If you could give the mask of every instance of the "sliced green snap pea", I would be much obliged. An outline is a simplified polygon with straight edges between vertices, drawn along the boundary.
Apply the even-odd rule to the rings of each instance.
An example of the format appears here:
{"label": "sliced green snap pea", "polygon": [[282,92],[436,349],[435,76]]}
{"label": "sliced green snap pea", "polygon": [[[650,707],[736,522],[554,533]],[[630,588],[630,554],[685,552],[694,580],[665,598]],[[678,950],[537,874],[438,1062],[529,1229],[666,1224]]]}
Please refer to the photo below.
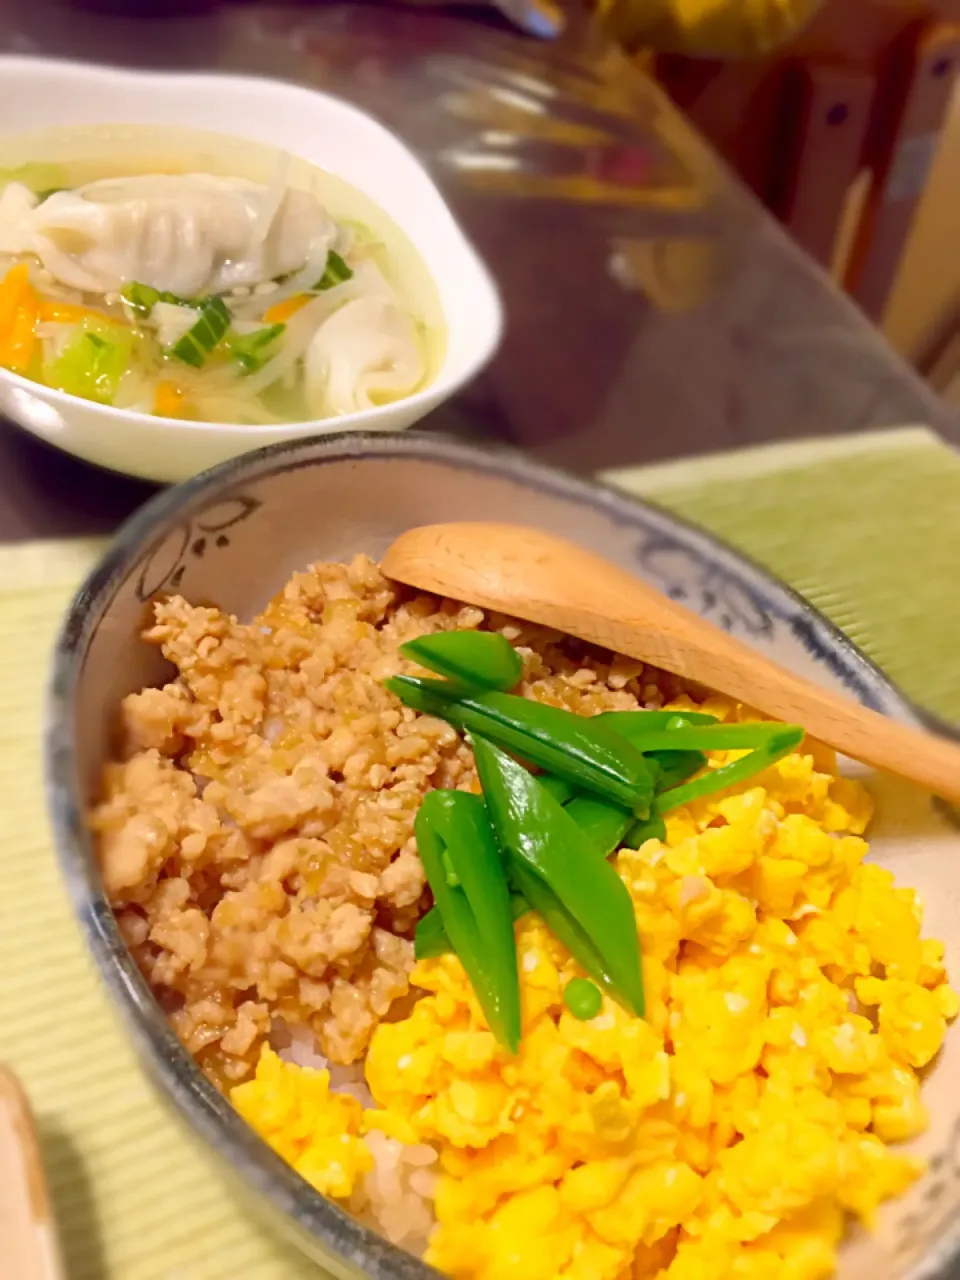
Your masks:
{"label": "sliced green snap pea", "polygon": [[767,737],[763,744],[749,754],[670,790],[663,792],[654,799],[653,816],[665,813],[680,806],[739,784],[762,772],[778,760],[794,751],[804,739],[805,732],[801,727],[778,725]]}
{"label": "sliced green snap pea", "polygon": [[[499,1041],[516,1053],[521,1035],[520,1003],[512,907],[506,875],[483,799],[465,792],[437,790],[427,793],[415,818],[415,834],[421,859],[447,935],[466,972],[493,1031]],[[458,886],[451,885],[447,867],[452,867]]]}
{"label": "sliced green snap pea", "polygon": [[653,774],[640,752],[624,739],[591,719],[507,693],[489,692],[465,695],[454,686],[433,680],[398,675],[386,681],[386,687],[409,706],[445,720],[465,732],[480,735],[537,766],[572,781],[575,785],[623,805],[640,818],[648,814],[653,794]]}
{"label": "sliced green snap pea", "polygon": [[523,660],[506,638],[498,632],[456,630],[430,634],[405,643],[400,650],[402,654],[437,674],[472,688],[499,691],[509,690],[518,683],[523,673]]}
{"label": "sliced green snap pea", "polygon": [[511,867],[518,861],[552,890],[598,952],[606,971],[633,1010],[642,1016],[643,994],[639,941],[632,899],[612,865],[597,853],[571,816],[543,788],[537,779],[495,744],[475,735],[471,740],[489,816],[500,847],[507,854]]}
{"label": "sliced green snap pea", "polygon": [[662,841],[666,840],[666,824],[661,816],[653,816],[645,820],[636,823],[628,832],[624,841],[625,846],[632,849],[639,849],[647,840],[656,839]]}

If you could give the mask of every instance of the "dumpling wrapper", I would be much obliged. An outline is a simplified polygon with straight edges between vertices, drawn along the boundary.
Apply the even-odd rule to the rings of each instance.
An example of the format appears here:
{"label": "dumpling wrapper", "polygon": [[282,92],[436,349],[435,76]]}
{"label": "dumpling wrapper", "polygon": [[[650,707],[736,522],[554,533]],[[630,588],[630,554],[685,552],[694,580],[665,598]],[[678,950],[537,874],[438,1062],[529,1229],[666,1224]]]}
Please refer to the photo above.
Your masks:
{"label": "dumpling wrapper", "polygon": [[320,326],[306,351],[305,368],[307,399],[312,411],[318,416],[341,415],[369,409],[389,398],[412,393],[425,375],[425,361],[416,327],[411,318],[387,297],[374,295],[357,298],[346,303]]}
{"label": "dumpling wrapper", "polygon": [[320,271],[338,230],[320,202],[308,192],[285,188],[279,200],[269,187],[242,179],[203,174],[149,175],[97,181],[70,191],[56,192],[41,203],[21,184],[9,184],[0,202],[0,253],[34,253],[54,278],[68,287],[96,293],[119,292],[125,283],[137,281],[186,298],[257,284],[299,270],[310,260],[318,261]]}
{"label": "dumpling wrapper", "polygon": [[0,197],[0,253],[17,255],[29,252],[29,238],[27,229],[33,212],[40,201],[32,189],[16,181],[7,183]]}

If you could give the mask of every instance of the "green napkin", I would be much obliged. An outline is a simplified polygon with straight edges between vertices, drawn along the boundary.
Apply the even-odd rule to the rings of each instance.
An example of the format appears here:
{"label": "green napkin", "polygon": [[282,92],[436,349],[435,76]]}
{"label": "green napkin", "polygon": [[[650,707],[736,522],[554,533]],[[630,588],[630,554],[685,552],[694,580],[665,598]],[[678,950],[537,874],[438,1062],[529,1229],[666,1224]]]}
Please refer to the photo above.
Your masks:
{"label": "green napkin", "polygon": [[634,494],[642,495],[710,529],[783,578],[844,630],[913,699],[944,719],[960,723],[960,455],[924,427],[877,431],[835,441],[804,441],[652,467],[611,471],[602,477]]}

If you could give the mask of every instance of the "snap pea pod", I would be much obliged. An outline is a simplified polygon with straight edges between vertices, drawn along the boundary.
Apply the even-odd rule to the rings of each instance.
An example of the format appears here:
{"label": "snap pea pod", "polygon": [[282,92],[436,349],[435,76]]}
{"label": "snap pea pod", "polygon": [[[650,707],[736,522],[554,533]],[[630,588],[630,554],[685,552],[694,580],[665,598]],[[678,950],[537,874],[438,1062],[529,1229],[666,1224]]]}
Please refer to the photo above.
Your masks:
{"label": "snap pea pod", "polygon": [[590,794],[579,792],[567,781],[551,774],[540,774],[537,780],[566,810],[588,837],[601,856],[607,857],[619,847],[625,834],[635,822],[634,815],[624,807]]}
{"label": "snap pea pod", "polygon": [[624,844],[627,848],[638,849],[647,841],[651,839],[657,839],[662,841],[666,839],[666,826],[661,816],[653,816],[645,820],[636,823],[627,833],[624,839]]}
{"label": "snap pea pod", "polygon": [[386,681],[386,687],[410,707],[445,720],[462,731],[478,735],[548,771],[573,781],[577,786],[627,807],[638,817],[648,816],[653,794],[653,774],[641,755],[629,742],[589,718],[509,694],[494,692],[463,694],[455,686],[439,681],[398,675]]}
{"label": "snap pea pod", "polygon": [[[636,745],[645,741],[653,730],[674,732],[689,725],[718,725],[716,717],[705,713],[670,710],[640,710],[602,713],[598,718],[602,723]],[[645,754],[645,758],[657,766],[655,787],[658,792],[677,786],[695,773],[706,764],[706,757],[702,751],[680,750],[655,750]]]}
{"label": "snap pea pod", "polygon": [[402,645],[399,652],[428,669],[471,688],[505,691],[515,687],[523,674],[523,663],[518,653],[504,636],[497,632],[459,630],[436,633],[417,638]]}
{"label": "snap pea pod", "polygon": [[[414,937],[414,953],[417,960],[432,958],[448,953],[453,949],[447,936],[439,909],[435,906],[422,917],[416,925]],[[531,910],[529,903],[518,893],[511,893],[511,911],[514,922]]]}
{"label": "snap pea pod", "polygon": [[520,859],[510,859],[510,874],[512,882],[542,919],[547,928],[566,948],[571,955],[601,988],[638,1016],[642,1016],[644,1009],[642,981],[631,999],[622,993],[608,970],[606,962],[598,949],[548,885]]}
{"label": "snap pea pod", "polygon": [[679,720],[691,725],[707,725],[719,723],[716,717],[706,713],[681,710],[651,710],[640,709],[631,711],[619,711],[603,712],[593,719],[632,741],[654,730],[665,729],[673,723]]}
{"label": "snap pea pod", "polygon": [[[657,764],[659,771],[656,788],[658,794],[671,792],[706,765],[704,752],[712,750],[762,749],[786,730],[796,731],[798,727],[771,722],[756,722],[720,724],[713,719],[690,722],[689,713],[663,713],[672,715],[661,727],[651,727],[651,721],[641,718],[655,713],[608,713],[600,718]],[[736,782],[750,776],[750,772],[733,775]],[[662,812],[655,803],[654,812]],[[704,794],[716,789],[711,786]]]}
{"label": "snap pea pod", "polygon": [[[629,1005],[607,972],[602,957],[581,928],[565,909],[551,889],[521,863],[513,861],[510,866],[510,874],[515,890],[511,900],[515,920],[535,909],[549,930],[601,987],[622,1004]],[[442,919],[437,908],[433,908],[418,923],[415,934],[415,955],[418,960],[439,956],[453,950],[443,927]]]}
{"label": "snap pea pod", "polygon": [[628,810],[622,807],[588,794],[576,795],[564,806],[565,811],[585,834],[596,851],[604,858],[609,857],[621,844],[627,832],[636,822],[635,816]]}
{"label": "snap pea pod", "polygon": [[804,728],[797,726],[773,725],[764,742],[749,754],[672,789],[663,792],[655,798],[651,816],[658,816],[680,806],[739,784],[760,773],[799,746],[805,735]]}
{"label": "snap pea pod", "polygon": [[706,755],[699,751],[659,751],[650,753],[644,758],[655,763],[658,769],[656,787],[658,793],[678,785],[689,778],[706,764]]}
{"label": "snap pea pod", "polygon": [[622,736],[642,753],[652,752],[733,750],[763,747],[772,737],[787,728],[797,728],[774,722],[750,722],[744,723],[701,725],[686,725],[682,727],[654,729],[645,732],[631,731],[630,737]]}
{"label": "snap pea pod", "polygon": [[[520,1001],[512,909],[506,875],[483,799],[465,792],[436,790],[424,797],[415,820],[415,833],[420,856],[446,932],[465,969],[490,1026],[500,1043],[516,1053],[521,1035]],[[460,886],[450,886],[446,866],[449,860]]]}
{"label": "snap pea pod", "polygon": [[[543,775],[537,780],[562,805],[564,796],[572,796],[565,809],[588,837],[599,855],[607,858],[623,841],[624,835],[634,822],[633,814],[623,808],[589,795],[575,795],[572,787],[553,785],[561,781],[553,775]],[[422,959],[443,954],[451,950],[438,909],[434,907],[418,922],[415,932],[415,958]],[[514,920],[532,909],[521,895],[513,895]]]}
{"label": "snap pea pod", "polygon": [[[574,820],[540,784],[536,778],[492,742],[473,735],[471,741],[490,820],[499,845],[507,856],[511,874],[517,862],[548,886],[599,954],[603,967],[629,1007],[642,1016],[643,994],[639,941],[631,896],[609,861],[599,856]],[[527,897],[526,881],[521,888]]]}
{"label": "snap pea pod", "polygon": [[540,774],[539,781],[560,804],[565,805],[577,794],[575,786],[568,780],[553,774]]}

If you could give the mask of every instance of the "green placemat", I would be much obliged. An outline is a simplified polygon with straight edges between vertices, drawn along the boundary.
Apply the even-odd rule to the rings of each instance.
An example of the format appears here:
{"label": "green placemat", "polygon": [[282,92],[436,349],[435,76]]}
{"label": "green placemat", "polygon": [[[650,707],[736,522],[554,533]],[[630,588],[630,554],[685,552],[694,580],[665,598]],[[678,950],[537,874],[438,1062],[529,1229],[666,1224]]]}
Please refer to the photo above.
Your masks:
{"label": "green placemat", "polygon": [[[99,983],[70,912],[51,851],[42,795],[39,727],[49,647],[57,622],[81,576],[100,552],[95,542],[33,544],[4,549],[0,562],[0,1055],[22,1075],[37,1112],[71,1280],[292,1280],[317,1274],[300,1255],[258,1227],[160,1102],[140,1072]],[[614,480],[709,526],[785,577],[846,628],[912,695],[941,713],[960,719],[960,670],[952,641],[960,616],[956,576],[960,560],[960,459],[924,430],[906,430],[873,435],[831,446],[817,442],[614,475]]]}
{"label": "green placemat", "polygon": [[805,441],[653,467],[612,471],[602,477],[636,494],[644,495],[715,532],[792,585],[838,625],[915,700],[945,719],[960,723],[960,456],[925,427],[872,432],[840,441]]}

